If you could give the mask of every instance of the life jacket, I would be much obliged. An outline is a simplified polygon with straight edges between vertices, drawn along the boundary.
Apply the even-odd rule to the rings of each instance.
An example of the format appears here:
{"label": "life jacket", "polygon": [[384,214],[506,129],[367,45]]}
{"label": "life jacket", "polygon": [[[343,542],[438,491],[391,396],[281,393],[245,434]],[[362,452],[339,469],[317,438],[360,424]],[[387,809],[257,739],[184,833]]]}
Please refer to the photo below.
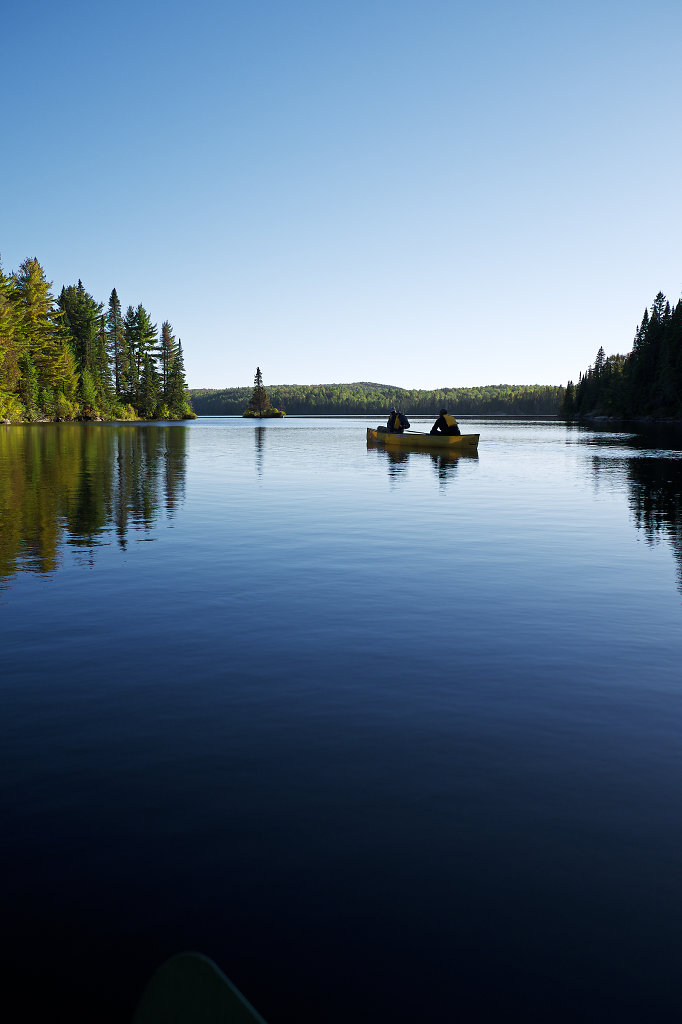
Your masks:
{"label": "life jacket", "polygon": [[388,420],[388,429],[393,432],[399,432],[410,426],[409,419],[401,413],[396,411],[391,413]]}
{"label": "life jacket", "polygon": [[457,426],[457,420],[452,416],[447,414],[443,417],[448,427],[452,427]]}

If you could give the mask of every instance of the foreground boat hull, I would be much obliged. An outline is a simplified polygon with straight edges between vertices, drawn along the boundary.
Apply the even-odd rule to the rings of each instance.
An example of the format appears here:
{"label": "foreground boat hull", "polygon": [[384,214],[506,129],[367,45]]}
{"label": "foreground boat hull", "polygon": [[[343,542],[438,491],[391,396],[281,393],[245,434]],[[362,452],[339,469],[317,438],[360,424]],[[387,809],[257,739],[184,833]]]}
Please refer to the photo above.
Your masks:
{"label": "foreground boat hull", "polygon": [[459,451],[473,452],[477,451],[480,434],[443,435],[432,435],[428,433],[413,432],[401,434],[380,431],[372,428],[367,428],[367,442],[394,447],[444,449],[454,452]]}

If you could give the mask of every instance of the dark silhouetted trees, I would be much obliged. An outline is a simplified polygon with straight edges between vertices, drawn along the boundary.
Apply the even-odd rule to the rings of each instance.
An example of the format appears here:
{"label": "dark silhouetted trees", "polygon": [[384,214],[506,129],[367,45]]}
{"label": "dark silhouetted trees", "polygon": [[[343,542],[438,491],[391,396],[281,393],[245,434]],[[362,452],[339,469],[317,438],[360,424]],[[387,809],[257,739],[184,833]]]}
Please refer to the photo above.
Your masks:
{"label": "dark silhouetted trees", "polygon": [[682,299],[673,309],[663,293],[658,292],[650,308],[645,310],[634,337],[632,351],[626,355],[619,354],[606,357],[602,346],[598,352],[594,364],[581,374],[576,388],[569,381],[560,412],[567,418],[585,416],[606,415],[623,418],[649,416],[657,418],[678,418],[682,416]]}

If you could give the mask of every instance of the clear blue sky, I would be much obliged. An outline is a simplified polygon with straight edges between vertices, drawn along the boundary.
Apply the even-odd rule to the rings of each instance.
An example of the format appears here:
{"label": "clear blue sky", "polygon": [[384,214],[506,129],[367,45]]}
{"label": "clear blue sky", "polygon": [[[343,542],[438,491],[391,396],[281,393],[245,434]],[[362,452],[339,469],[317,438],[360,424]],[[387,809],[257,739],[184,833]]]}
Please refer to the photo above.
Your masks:
{"label": "clear blue sky", "polygon": [[2,94],[0,252],[6,272],[30,255],[38,257],[56,290],[79,279],[100,302],[116,287],[124,307],[142,302],[157,323],[168,318],[183,341],[190,387],[249,385],[258,363],[267,384],[369,381],[424,388],[506,383],[564,383],[592,362],[600,343],[608,353],[629,350],[635,326],[659,289],[676,301],[682,289],[682,60],[682,3],[676,2],[387,0],[260,0],[98,4],[66,2],[5,5],[0,16]]}

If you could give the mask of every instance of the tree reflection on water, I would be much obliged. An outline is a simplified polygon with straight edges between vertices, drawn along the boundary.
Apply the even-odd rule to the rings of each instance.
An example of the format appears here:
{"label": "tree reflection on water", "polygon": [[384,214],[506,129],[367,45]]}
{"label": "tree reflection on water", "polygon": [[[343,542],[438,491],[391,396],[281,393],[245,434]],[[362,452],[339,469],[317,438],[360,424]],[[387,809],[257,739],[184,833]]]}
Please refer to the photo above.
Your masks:
{"label": "tree reflection on water", "polygon": [[149,532],[161,517],[171,518],[184,495],[186,452],[186,426],[78,424],[39,424],[0,429],[0,582],[21,570],[45,573],[56,571],[63,543],[87,551],[92,559],[96,547],[109,542],[108,535],[113,531],[120,546],[125,549],[131,531]]}
{"label": "tree reflection on water", "polygon": [[[663,539],[669,542],[678,566],[678,585],[682,592],[682,457],[673,455],[681,449],[675,442],[676,436],[661,438],[660,434],[643,433],[627,439],[628,447],[639,449],[643,454],[634,457],[627,455],[613,457],[593,456],[592,467],[595,487],[608,478],[624,481],[627,486],[628,505],[634,525],[644,533],[647,544],[653,547]],[[609,442],[613,448],[623,447],[623,439],[615,438]],[[604,449],[610,445],[597,438]],[[661,446],[667,439],[666,447]]]}
{"label": "tree reflection on water", "polygon": [[263,463],[265,443],[265,427],[260,425],[255,428],[254,434],[255,442],[256,468],[259,478],[263,476]]}
{"label": "tree reflection on water", "polygon": [[649,544],[654,545],[663,537],[669,541],[678,565],[678,583],[682,591],[682,459],[662,458],[639,458],[628,460],[629,506],[636,526],[643,531]]}

